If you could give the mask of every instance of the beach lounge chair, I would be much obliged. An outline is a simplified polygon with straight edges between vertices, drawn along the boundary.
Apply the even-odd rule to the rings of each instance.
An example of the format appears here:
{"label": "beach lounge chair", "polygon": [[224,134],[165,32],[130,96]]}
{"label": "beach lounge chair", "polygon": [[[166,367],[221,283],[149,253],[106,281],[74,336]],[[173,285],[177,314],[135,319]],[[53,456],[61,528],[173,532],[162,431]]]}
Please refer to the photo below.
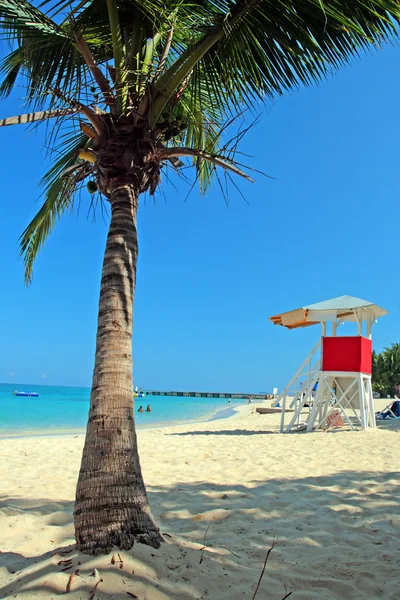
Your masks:
{"label": "beach lounge chair", "polygon": [[334,427],[343,427],[344,423],[340,410],[336,409],[333,409],[328,415],[326,419],[326,422],[327,428]]}
{"label": "beach lounge chair", "polygon": [[400,400],[395,400],[390,403],[385,409],[381,411],[376,413],[376,419],[378,420],[391,419],[400,419]]}

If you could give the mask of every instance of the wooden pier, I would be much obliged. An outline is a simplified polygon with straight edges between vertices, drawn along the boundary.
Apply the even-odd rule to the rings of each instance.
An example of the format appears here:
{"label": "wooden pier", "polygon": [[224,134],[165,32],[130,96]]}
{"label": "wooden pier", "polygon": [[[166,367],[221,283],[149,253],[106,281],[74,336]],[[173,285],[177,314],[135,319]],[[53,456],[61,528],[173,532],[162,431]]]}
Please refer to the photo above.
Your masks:
{"label": "wooden pier", "polygon": [[193,397],[198,398],[209,398],[232,399],[246,399],[250,397],[255,400],[263,400],[273,398],[271,394],[240,393],[229,393],[215,392],[169,391],[140,390],[139,390],[140,392],[144,392],[146,395],[161,396]]}

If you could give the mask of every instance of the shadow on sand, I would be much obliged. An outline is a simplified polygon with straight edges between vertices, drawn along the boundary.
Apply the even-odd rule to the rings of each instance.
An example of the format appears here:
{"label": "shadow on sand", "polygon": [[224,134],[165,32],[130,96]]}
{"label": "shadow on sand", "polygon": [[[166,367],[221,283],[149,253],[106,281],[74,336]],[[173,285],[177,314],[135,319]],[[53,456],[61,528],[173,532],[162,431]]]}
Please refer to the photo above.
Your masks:
{"label": "shadow on sand", "polygon": [[[400,473],[388,473],[344,471],[333,476],[253,481],[248,485],[218,485],[205,482],[193,484],[182,482],[173,487],[149,489],[150,504],[167,542],[158,550],[136,545],[130,552],[120,552],[121,561],[111,562],[112,554],[105,557],[89,557],[80,555],[67,543],[41,555],[25,557],[14,548],[0,553],[0,567],[9,570],[9,581],[0,588],[0,598],[52,598],[65,593],[69,576],[78,569],[69,598],[89,598],[96,583],[102,578],[92,599],[126,600],[130,597],[152,600],[170,598],[176,600],[251,599],[269,546],[276,540],[259,592],[259,598],[282,599],[285,594],[285,586],[295,600],[323,598],[342,600],[358,598],[396,600],[400,586],[398,555],[400,520]],[[0,510],[15,514],[51,515],[63,511],[72,522],[72,503],[1,497]]]}
{"label": "shadow on sand", "polygon": [[170,433],[167,435],[176,436],[194,436],[198,435],[203,436],[227,436],[225,435],[234,436],[239,436],[268,435],[275,435],[279,433],[278,431],[262,430],[234,429],[236,430],[221,430],[211,431],[213,430],[196,431],[180,432]]}

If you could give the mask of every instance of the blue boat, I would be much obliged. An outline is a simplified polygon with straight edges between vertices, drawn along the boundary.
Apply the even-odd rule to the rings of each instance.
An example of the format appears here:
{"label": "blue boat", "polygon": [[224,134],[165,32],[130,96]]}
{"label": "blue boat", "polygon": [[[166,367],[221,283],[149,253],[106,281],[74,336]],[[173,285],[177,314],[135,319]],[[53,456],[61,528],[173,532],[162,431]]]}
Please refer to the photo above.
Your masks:
{"label": "blue boat", "polygon": [[14,391],[14,396],[25,397],[39,397],[39,393],[35,392],[30,392]]}

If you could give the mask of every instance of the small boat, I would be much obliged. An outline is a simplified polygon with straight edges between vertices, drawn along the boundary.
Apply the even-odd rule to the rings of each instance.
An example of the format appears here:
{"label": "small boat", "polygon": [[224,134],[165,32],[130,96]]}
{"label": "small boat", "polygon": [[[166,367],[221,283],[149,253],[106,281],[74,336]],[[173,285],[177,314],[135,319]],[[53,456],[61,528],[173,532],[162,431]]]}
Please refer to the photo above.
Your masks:
{"label": "small boat", "polygon": [[141,390],[143,389],[139,388],[136,386],[134,390],[134,398],[144,398],[146,394]]}
{"label": "small boat", "polygon": [[28,392],[18,391],[14,391],[14,396],[25,397],[39,397],[39,393],[35,392]]}

